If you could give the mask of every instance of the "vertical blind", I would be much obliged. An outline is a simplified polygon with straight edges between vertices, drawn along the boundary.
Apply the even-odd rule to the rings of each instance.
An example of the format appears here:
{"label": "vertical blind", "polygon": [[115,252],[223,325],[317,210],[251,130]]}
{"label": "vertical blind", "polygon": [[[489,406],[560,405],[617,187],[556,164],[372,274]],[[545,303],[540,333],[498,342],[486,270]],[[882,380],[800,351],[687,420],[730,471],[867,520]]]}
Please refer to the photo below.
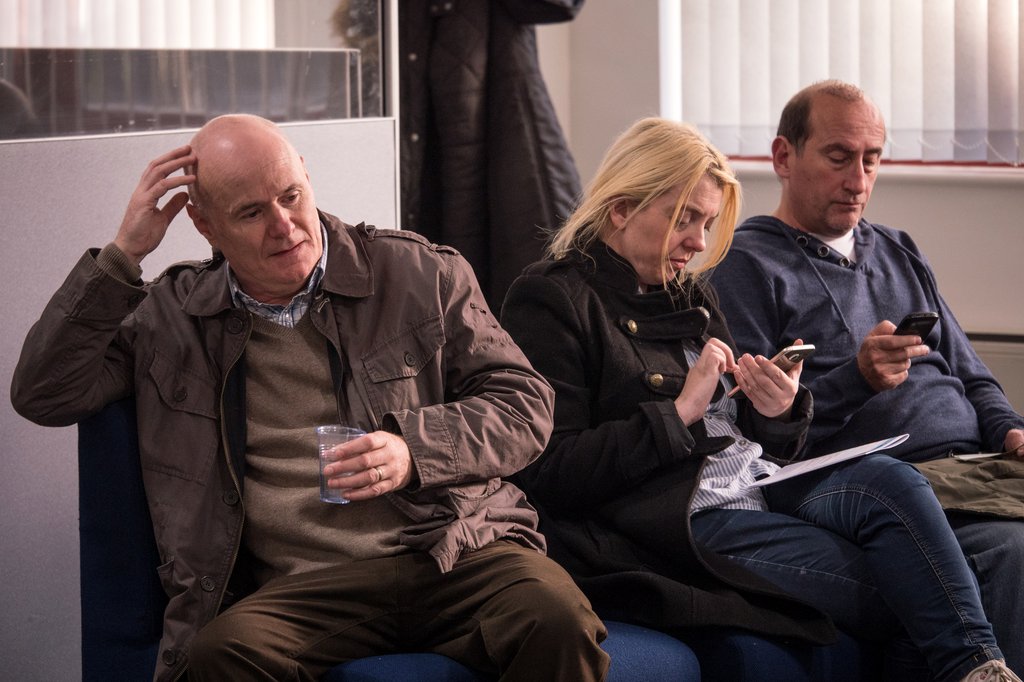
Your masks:
{"label": "vertical blind", "polygon": [[1024,160],[1024,89],[1021,85],[1024,56],[1024,0],[660,0],[660,30],[663,115],[695,123],[724,153],[739,156],[767,156],[784,103],[801,88],[816,81],[835,77],[859,85],[880,107],[888,127],[887,158],[900,161],[967,162],[1020,165]]}
{"label": "vertical blind", "polygon": [[0,47],[95,48],[269,49],[274,47],[274,0],[0,0]]}

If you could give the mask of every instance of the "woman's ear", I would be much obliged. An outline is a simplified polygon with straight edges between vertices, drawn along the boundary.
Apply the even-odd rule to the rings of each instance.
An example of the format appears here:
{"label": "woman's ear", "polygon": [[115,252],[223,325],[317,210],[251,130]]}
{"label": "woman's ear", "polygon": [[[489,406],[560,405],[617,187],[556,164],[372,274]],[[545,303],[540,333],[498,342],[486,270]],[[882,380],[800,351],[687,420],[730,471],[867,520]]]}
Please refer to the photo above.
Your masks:
{"label": "woman's ear", "polygon": [[622,229],[628,221],[634,207],[634,202],[624,197],[621,197],[613,201],[610,208],[610,219],[612,224],[616,230]]}

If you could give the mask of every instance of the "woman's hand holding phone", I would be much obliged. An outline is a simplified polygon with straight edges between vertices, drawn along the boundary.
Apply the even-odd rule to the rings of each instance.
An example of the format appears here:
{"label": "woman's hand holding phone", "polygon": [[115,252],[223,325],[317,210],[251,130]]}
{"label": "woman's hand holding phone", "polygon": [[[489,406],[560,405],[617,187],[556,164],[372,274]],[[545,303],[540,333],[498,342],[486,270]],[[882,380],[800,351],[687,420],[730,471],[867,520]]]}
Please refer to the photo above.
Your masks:
{"label": "woman's hand holding phone", "polygon": [[729,394],[731,395],[741,389],[759,413],[770,418],[782,417],[788,414],[798,391],[803,359],[813,352],[815,346],[808,344],[803,344],[799,338],[794,345],[786,347],[770,360],[762,356],[754,357],[747,353],[738,360],[738,368],[734,375],[738,386]]}

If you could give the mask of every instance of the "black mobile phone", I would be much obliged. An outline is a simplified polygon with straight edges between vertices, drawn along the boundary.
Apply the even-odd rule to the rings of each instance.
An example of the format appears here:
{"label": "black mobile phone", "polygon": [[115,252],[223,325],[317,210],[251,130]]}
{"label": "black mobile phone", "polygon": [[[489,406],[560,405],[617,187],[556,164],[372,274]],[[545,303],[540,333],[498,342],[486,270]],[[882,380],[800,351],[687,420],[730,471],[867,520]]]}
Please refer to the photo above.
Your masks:
{"label": "black mobile phone", "polygon": [[785,347],[774,356],[771,361],[783,371],[787,371],[795,365],[812,354],[816,347],[812,344],[799,344]]}
{"label": "black mobile phone", "polygon": [[[784,348],[771,358],[771,362],[781,369],[785,372],[789,371],[792,367],[813,353],[815,349],[814,344],[801,344],[797,345],[791,345]],[[726,395],[732,397],[740,391],[739,386],[734,386]]]}
{"label": "black mobile phone", "polygon": [[929,311],[911,313],[905,316],[898,325],[894,333],[896,335],[917,335],[923,340],[928,334],[937,322],[939,317],[937,312]]}

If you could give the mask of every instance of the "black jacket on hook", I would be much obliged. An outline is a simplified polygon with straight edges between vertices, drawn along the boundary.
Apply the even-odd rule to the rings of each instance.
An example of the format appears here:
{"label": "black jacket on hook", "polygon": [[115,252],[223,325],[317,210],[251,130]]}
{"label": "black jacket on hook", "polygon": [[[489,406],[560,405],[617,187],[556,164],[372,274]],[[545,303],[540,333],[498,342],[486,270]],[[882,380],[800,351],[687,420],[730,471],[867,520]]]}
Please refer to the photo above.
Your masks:
{"label": "black jacket on hook", "polygon": [[534,24],[559,22],[574,18],[584,0],[405,0],[399,3],[401,226],[458,249],[472,265],[493,310],[498,310],[509,285],[525,266],[541,258],[548,230],[556,228],[568,217],[580,192],[580,180],[539,70]]}

